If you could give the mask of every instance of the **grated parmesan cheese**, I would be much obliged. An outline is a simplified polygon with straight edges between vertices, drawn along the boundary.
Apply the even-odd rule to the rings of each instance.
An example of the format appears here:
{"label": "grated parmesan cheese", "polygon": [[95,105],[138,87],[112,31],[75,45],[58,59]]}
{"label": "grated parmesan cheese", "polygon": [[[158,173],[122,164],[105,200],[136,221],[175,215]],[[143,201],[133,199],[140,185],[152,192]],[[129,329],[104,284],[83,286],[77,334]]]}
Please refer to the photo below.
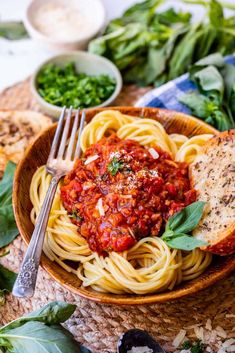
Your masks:
{"label": "grated parmesan cheese", "polygon": [[135,347],[135,346],[130,349],[132,350],[128,350],[127,353],[153,353],[153,350],[150,348],[146,346],[139,347]]}
{"label": "grated parmesan cheese", "polygon": [[176,337],[175,338],[172,344],[173,344],[174,347],[177,348],[181,345],[186,335],[186,330],[182,330],[184,329],[180,330]]}
{"label": "grated parmesan cheese", "polygon": [[149,152],[154,159],[158,159],[159,157],[159,155],[157,151],[153,148],[149,148]]}
{"label": "grated parmesan cheese", "polygon": [[96,208],[99,212],[100,216],[104,216],[105,215],[105,211],[104,211],[102,198],[99,198],[98,202],[97,203]]}
{"label": "grated parmesan cheese", "polygon": [[98,155],[95,155],[88,157],[86,161],[85,160],[84,165],[87,165],[92,162],[98,159],[100,157]]}

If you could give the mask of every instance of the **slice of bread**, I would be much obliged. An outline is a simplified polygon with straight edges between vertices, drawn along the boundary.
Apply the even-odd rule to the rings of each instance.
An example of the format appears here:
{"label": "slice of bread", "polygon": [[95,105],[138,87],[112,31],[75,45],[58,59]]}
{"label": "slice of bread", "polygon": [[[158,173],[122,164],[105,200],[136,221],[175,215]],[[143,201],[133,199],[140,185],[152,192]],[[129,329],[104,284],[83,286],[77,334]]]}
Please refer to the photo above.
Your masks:
{"label": "slice of bread", "polygon": [[7,110],[5,111],[0,111],[0,179],[2,176],[6,165],[9,160],[18,163],[22,157],[24,152],[27,147],[33,140],[37,135],[42,130],[52,124],[52,122],[50,118],[40,113],[32,111],[23,111]]}
{"label": "slice of bread", "polygon": [[193,231],[193,235],[199,239],[206,241],[209,245],[201,249],[220,255],[227,255],[235,253],[235,130],[230,130],[218,134],[211,139],[204,145],[200,154],[196,158],[194,162],[189,169],[191,184],[197,191],[198,199],[207,203],[205,207],[203,216],[197,228]]}

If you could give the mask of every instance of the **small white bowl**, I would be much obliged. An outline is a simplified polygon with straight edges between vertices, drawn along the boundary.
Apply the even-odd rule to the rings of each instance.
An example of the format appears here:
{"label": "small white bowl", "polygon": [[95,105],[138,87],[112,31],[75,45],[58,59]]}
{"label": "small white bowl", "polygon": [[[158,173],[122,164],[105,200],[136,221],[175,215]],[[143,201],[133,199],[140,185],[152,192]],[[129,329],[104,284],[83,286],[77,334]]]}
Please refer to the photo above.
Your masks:
{"label": "small white bowl", "polygon": [[[32,0],[27,7],[24,19],[24,23],[27,30],[31,37],[39,42],[44,46],[50,49],[65,50],[85,49],[91,39],[97,35],[104,27],[106,20],[105,8],[101,0]],[[63,23],[59,19],[61,15],[63,20],[63,18],[70,18],[76,14],[76,10],[80,13],[80,20],[84,22],[86,17],[89,22],[88,28],[85,31],[84,28],[87,22],[81,23],[81,27],[83,27],[84,32],[80,32],[78,27],[77,36],[73,34],[73,38],[64,38],[62,39],[58,37],[59,27]],[[47,9],[48,11],[48,7],[58,6],[64,8],[64,12],[70,9],[76,9],[73,12],[62,15],[61,9],[59,14],[55,15],[55,20],[53,24],[53,19],[51,14],[50,20],[54,33],[57,33],[57,37],[52,35],[47,34],[38,28],[37,21],[37,14],[40,15],[43,21],[43,13],[39,11]],[[64,29],[61,29],[61,35],[65,33]]]}
{"label": "small white bowl", "polygon": [[55,64],[63,67],[70,62],[74,62],[77,72],[82,73],[89,75],[98,75],[105,74],[115,79],[116,83],[115,89],[112,95],[105,101],[101,104],[94,107],[100,107],[109,106],[113,102],[120,92],[122,87],[122,77],[118,69],[112,62],[107,59],[103,57],[86,52],[80,51],[74,52],[67,52],[63,54],[55,56],[46,61],[39,66],[35,72],[31,80],[31,88],[33,95],[43,111],[48,114],[56,118],[60,116],[62,109],[63,108],[49,103],[44,100],[40,95],[37,90],[37,77],[40,71],[44,65],[49,64]]}

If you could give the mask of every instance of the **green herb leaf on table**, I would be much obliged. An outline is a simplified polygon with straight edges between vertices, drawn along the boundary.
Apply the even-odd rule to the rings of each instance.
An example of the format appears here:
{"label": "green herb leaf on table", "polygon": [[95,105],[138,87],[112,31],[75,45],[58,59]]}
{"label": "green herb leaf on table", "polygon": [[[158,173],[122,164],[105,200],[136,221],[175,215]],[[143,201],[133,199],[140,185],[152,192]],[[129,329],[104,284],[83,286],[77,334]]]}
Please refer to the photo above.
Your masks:
{"label": "green herb leaf on table", "polygon": [[178,100],[189,108],[195,116],[214,126],[221,131],[223,131],[235,127],[235,66],[226,64],[220,53],[216,53],[198,61],[190,69],[190,79],[195,83],[199,93],[192,91],[178,98]]}
{"label": "green herb leaf on table", "polygon": [[0,232],[0,248],[4,247],[12,242],[18,234],[18,230],[16,226],[12,205],[12,188],[14,173],[16,167],[13,162],[8,162],[2,179],[0,182],[0,225],[1,223]]}
{"label": "green herb leaf on table", "polygon": [[29,37],[27,32],[24,26],[23,22],[0,22],[0,37],[2,37],[11,40],[17,40],[27,38]]}
{"label": "green herb leaf on table", "polygon": [[16,274],[13,272],[9,270],[0,264],[0,290],[4,290],[11,291],[13,287],[16,278]]}
{"label": "green herb leaf on table", "polygon": [[90,351],[84,347],[80,347],[78,343],[73,338],[72,334],[59,324],[63,322],[69,318],[75,310],[76,306],[62,302],[52,302],[42,308],[16,320],[0,328],[0,348],[5,352],[30,353],[35,352],[56,353],[89,353]]}
{"label": "green herb leaf on table", "polygon": [[208,244],[203,241],[197,239],[188,234],[195,229],[199,222],[203,214],[203,210],[206,202],[198,201],[189,205],[169,218],[169,219],[166,225],[165,231],[162,236],[162,239],[166,242],[169,247],[177,249],[189,251],[201,246]]}
{"label": "green herb leaf on table", "polygon": [[61,326],[60,325],[48,326],[40,322],[31,321],[26,323],[21,326],[8,330],[2,333],[0,330],[0,347],[6,347],[10,352],[25,353],[39,352],[52,353],[80,353],[80,349],[79,346],[73,338],[72,335]]}
{"label": "green herb leaf on table", "polygon": [[14,283],[16,279],[16,274],[13,272],[9,270],[0,264],[0,306],[4,304],[5,302],[5,293],[12,290]]}

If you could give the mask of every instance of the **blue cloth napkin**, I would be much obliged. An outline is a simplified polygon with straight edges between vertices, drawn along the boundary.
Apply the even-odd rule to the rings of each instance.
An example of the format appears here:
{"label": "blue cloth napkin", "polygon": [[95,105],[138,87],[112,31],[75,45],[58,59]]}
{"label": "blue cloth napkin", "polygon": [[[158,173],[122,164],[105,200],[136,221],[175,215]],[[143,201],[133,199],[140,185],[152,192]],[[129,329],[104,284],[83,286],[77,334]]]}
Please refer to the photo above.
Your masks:
{"label": "blue cloth napkin", "polygon": [[[153,107],[169,109],[185,113],[190,114],[190,110],[185,106],[179,102],[177,98],[181,96],[187,92],[187,91],[191,91],[196,89],[195,85],[189,78],[188,72],[187,73],[159,87],[152,90],[143,96],[134,106],[141,107]],[[235,65],[235,58],[234,54],[229,56],[225,57],[225,62]]]}

